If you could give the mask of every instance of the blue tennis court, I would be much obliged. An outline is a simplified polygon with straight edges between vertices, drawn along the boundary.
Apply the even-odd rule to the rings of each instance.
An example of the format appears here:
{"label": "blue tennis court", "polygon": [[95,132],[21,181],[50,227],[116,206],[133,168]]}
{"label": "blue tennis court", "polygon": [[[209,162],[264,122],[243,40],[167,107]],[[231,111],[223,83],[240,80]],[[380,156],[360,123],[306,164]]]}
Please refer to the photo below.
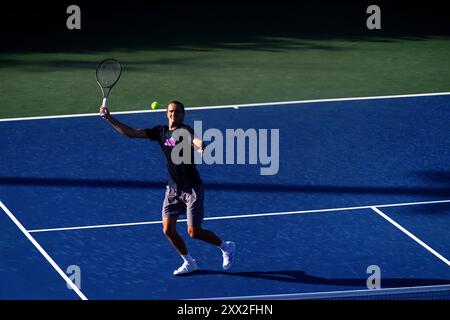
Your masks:
{"label": "blue tennis court", "polygon": [[[167,178],[165,161],[158,145],[148,140],[123,138],[97,115],[1,120],[0,213],[0,299],[133,299],[137,300],[299,298],[309,293],[367,291],[368,266],[379,266],[381,288],[449,288],[450,282],[450,145],[449,133],[450,113],[450,95],[444,94],[367,98],[187,109],[185,122],[193,126],[193,121],[202,121],[203,129],[279,129],[279,167],[276,175],[260,175],[261,164],[197,165],[205,185],[206,226],[224,239],[236,241],[238,247],[236,264],[230,272],[221,271],[221,252],[211,245],[188,238],[185,221],[179,221],[179,229],[200,269],[186,277],[174,277],[171,272],[183,262],[163,235],[161,228],[161,209]],[[116,114],[119,120],[135,128],[147,128],[166,123],[164,111]],[[69,288],[66,282],[72,277],[73,266],[79,268],[79,283]]]}

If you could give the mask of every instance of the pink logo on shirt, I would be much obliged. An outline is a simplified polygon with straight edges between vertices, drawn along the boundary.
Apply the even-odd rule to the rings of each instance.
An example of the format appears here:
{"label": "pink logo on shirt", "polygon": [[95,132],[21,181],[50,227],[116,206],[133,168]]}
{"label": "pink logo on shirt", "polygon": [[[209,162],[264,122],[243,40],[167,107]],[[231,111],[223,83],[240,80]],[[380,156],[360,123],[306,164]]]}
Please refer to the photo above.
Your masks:
{"label": "pink logo on shirt", "polygon": [[165,140],[164,144],[165,146],[174,147],[176,145],[176,141],[175,139],[171,137],[171,138]]}

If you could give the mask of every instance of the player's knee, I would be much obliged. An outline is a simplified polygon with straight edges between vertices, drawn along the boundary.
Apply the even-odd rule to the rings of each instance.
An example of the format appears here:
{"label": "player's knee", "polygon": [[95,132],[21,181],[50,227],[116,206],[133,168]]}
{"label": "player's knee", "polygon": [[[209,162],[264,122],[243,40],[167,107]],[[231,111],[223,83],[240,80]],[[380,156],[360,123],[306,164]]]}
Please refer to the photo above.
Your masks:
{"label": "player's knee", "polygon": [[174,229],[167,226],[164,226],[162,230],[164,235],[169,238],[170,238],[177,232]]}
{"label": "player's knee", "polygon": [[196,239],[194,238],[198,238],[200,237],[201,229],[194,227],[188,227],[188,233],[190,237]]}

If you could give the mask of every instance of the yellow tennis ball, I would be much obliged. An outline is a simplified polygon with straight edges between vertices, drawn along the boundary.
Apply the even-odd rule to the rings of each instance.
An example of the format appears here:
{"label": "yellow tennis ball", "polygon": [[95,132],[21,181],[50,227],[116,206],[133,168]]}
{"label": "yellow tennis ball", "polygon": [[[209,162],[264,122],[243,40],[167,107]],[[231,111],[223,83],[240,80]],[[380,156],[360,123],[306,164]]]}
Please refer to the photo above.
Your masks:
{"label": "yellow tennis ball", "polygon": [[159,103],[156,101],[155,101],[151,103],[151,109],[155,110],[159,108]]}

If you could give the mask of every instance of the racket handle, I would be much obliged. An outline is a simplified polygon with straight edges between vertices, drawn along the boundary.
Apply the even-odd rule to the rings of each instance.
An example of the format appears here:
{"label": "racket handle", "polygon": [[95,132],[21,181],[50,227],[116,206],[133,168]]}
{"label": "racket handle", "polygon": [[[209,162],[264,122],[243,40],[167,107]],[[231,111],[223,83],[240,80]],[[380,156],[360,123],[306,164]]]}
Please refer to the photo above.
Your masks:
{"label": "racket handle", "polygon": [[[104,98],[103,97],[102,105],[105,109],[106,107],[106,100],[108,99]],[[105,116],[105,114],[106,113],[102,112],[101,111],[100,116],[104,117],[102,116]]]}

